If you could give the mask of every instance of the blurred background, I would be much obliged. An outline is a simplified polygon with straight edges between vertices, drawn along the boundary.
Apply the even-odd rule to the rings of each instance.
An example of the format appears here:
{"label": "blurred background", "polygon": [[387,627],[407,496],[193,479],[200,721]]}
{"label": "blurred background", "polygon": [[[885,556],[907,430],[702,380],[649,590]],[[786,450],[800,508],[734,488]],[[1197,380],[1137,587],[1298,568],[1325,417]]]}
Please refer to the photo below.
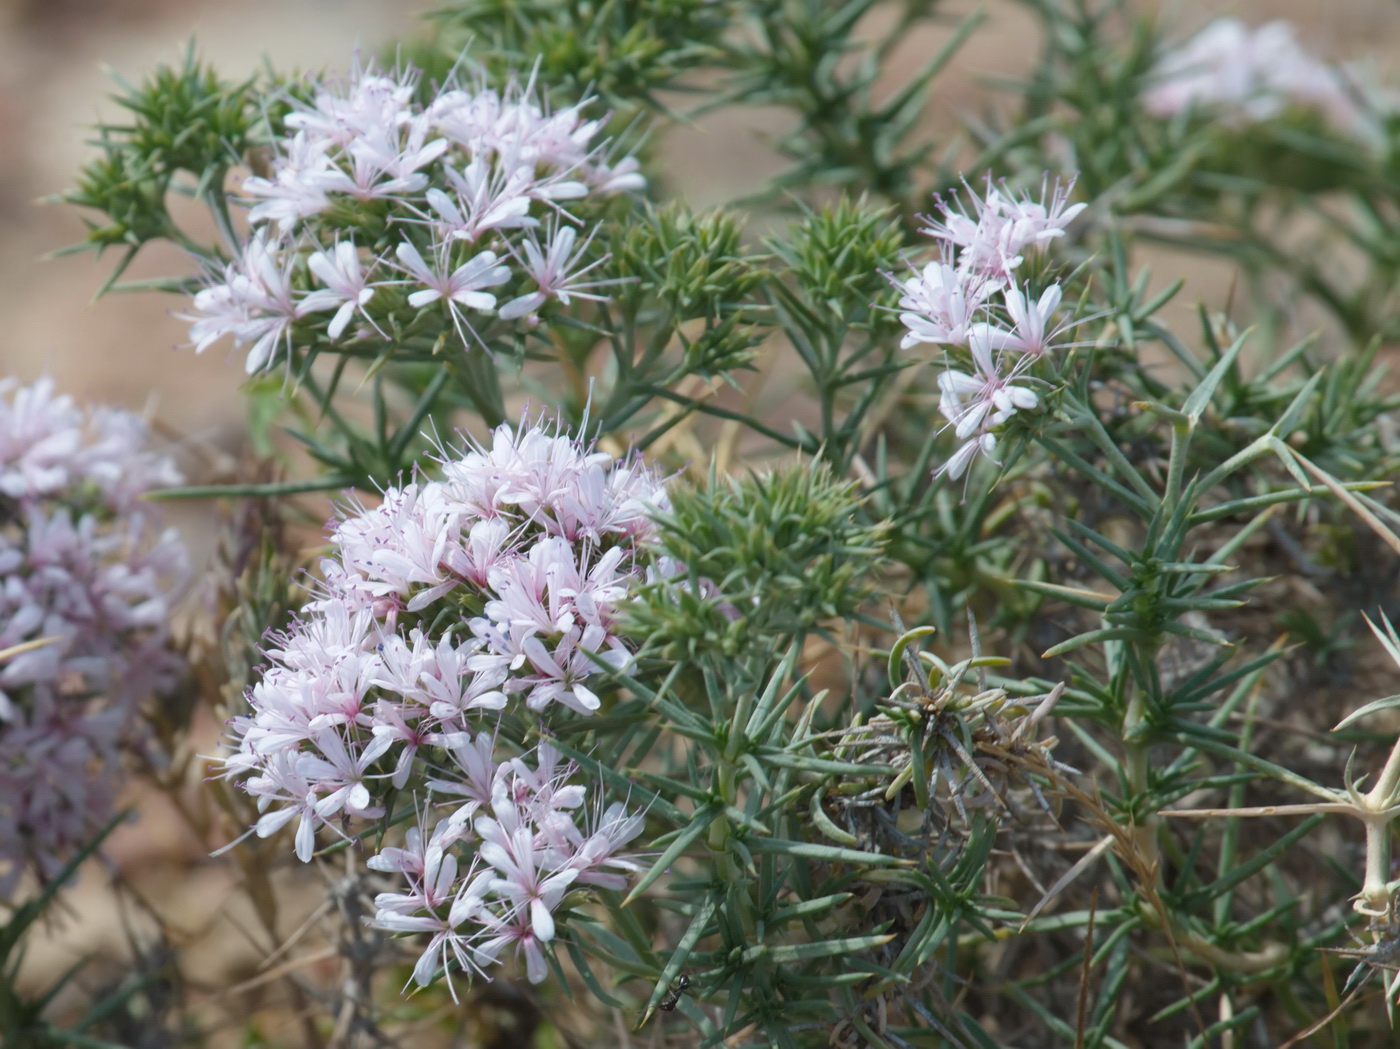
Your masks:
{"label": "blurred background", "polygon": [[[40,197],[65,190],[90,154],[85,141],[94,122],[121,118],[108,96],[114,75],[138,82],[159,62],[177,62],[192,36],[201,54],[230,79],[249,74],[266,58],[278,69],[346,69],[357,44],[370,48],[423,31],[417,15],[438,3],[432,0],[242,0],[0,0],[0,374],[28,381],[48,373],[66,393],[148,413],[178,445],[237,454],[243,435],[242,355],[221,344],[200,357],[187,347],[187,325],[172,315],[181,302],[155,293],[91,299],[114,261],[84,253],[51,260],[48,253],[81,239],[85,229],[75,208],[40,203]],[[206,847],[181,829],[180,820],[148,812],[141,824],[122,828],[107,851],[141,893],[160,902],[194,979],[216,988],[258,979],[263,949],[237,933],[243,921],[220,906],[231,895],[232,866],[206,862]],[[960,117],[998,106],[996,79],[1021,75],[1038,48],[1033,20],[1015,0],[947,3],[947,27],[909,37],[890,72],[895,81],[924,60],[975,5],[984,8],[988,21],[959,52],[936,90],[926,120],[951,135]],[[698,208],[740,197],[784,165],[767,143],[785,128],[780,113],[753,109],[723,112],[666,132],[664,195],[679,195]],[[1274,17],[1294,20],[1303,44],[1329,59],[1372,58],[1383,81],[1400,84],[1400,6],[1392,0],[1257,0],[1235,3],[1180,0],[1165,11],[1184,35],[1220,14],[1234,14],[1255,25]],[[67,901],[71,919],[31,946],[26,978],[41,987],[81,956],[97,953],[119,972],[129,927],[143,918],[112,902],[101,877],[87,876]],[[1221,261],[1165,255],[1153,261],[1158,282],[1184,275],[1183,309],[1198,300],[1220,307],[1229,291],[1229,268]],[[213,510],[192,504],[175,511],[198,563],[212,548]],[[127,274],[130,279],[186,273],[191,265],[175,249],[148,247]],[[302,900],[309,907],[326,896],[320,883],[305,885]],[[217,746],[218,726],[210,724],[206,747]]]}

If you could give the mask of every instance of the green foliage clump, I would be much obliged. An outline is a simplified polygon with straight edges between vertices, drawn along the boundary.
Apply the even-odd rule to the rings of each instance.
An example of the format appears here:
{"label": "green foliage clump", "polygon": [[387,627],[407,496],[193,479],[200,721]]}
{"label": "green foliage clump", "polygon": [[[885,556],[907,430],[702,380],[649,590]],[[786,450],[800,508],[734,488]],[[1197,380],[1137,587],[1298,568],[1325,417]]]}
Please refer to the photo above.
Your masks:
{"label": "green foliage clump", "polygon": [[562,5],[543,0],[466,0],[441,9],[433,16],[438,27],[437,52],[450,62],[470,40],[484,40],[483,61],[495,75],[535,66],[538,76],[563,98],[573,102],[595,93],[611,108],[634,112],[638,107],[665,108],[660,92],[684,87],[686,74],[714,62],[724,33],[742,6],[726,0],[594,0]]}
{"label": "green foliage clump", "polygon": [[[192,41],[180,66],[161,66],[139,86],[128,85],[114,100],[132,115],[129,124],[105,124],[98,127],[100,155],[78,174],[76,188],[53,199],[104,213],[106,222],[86,221],[89,231],[85,242],[67,251],[125,246],[128,252],[101,290],[110,289],[144,243],[169,238],[204,255],[208,250],[188,239],[168,213],[168,196],[173,190],[208,202],[227,227],[224,178],[254,144],[260,119],[255,104],[254,81],[228,82],[196,57]],[[192,184],[178,181],[180,175],[194,176]]]}
{"label": "green foliage clump", "polygon": [[855,201],[843,195],[835,204],[807,212],[791,227],[788,237],[770,240],[770,248],[786,266],[804,298],[816,309],[823,309],[854,327],[895,327],[893,308],[898,298],[887,275],[892,275],[900,264],[904,238],[897,221],[891,217],[891,208],[872,207],[864,197]]}
{"label": "green foliage clump", "polygon": [[768,474],[712,481],[705,488],[673,487],[668,494],[670,507],[656,518],[661,548],[685,568],[685,586],[669,582],[653,585],[630,614],[636,636],[650,638],[648,646],[668,660],[695,658],[712,649],[731,657],[759,651],[859,612],[888,563],[882,555],[887,529],[864,518],[855,484],[835,480],[828,464],[798,464]]}
{"label": "green foliage clump", "polygon": [[742,250],[740,225],[735,215],[722,209],[696,214],[678,202],[648,209],[645,215],[625,228],[614,245],[612,267],[616,273],[635,283],[621,292],[632,303],[654,296],[667,306],[677,321],[702,319],[717,320],[737,311],[764,276],[759,261]]}

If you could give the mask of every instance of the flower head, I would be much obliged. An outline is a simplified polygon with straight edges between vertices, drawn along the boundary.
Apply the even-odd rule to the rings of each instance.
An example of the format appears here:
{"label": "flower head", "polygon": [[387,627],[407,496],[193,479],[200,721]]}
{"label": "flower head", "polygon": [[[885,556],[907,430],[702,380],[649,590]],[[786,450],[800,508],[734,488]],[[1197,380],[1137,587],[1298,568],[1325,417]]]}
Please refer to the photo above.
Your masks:
{"label": "flower head", "polygon": [[945,259],[927,264],[921,272],[901,282],[900,319],[908,330],[902,342],[905,349],[920,343],[966,346],[969,333],[983,314],[994,285],[980,274],[959,269]]}
{"label": "flower head", "polygon": [[603,707],[608,673],[626,673],[632,658],[628,641],[618,633],[619,610],[653,567],[646,509],[665,498],[660,479],[639,459],[618,460],[545,425],[498,428],[489,441],[442,453],[441,480],[422,479],[385,491],[378,506],[350,505],[332,532],[321,584],[297,623],[267,641],[268,667],[248,693],[249,713],[230,722],[233,749],[223,760],[223,774],[242,782],[261,812],[250,832],[266,837],[295,826],[294,852],[310,860],[319,834],[345,835],[351,826],[382,817],[391,795],[421,798],[419,826],[370,861],[371,868],[402,874],[409,891],[380,895],[376,925],[395,932],[430,934],[413,979],[431,983],[440,967],[485,968],[513,947],[534,979],[543,978],[559,906],[576,885],[616,886],[636,864],[620,851],[642,826],[619,806],[582,826],[595,790],[552,742],[503,755],[502,711],[531,711],[550,718],[587,716]]}
{"label": "flower head", "polygon": [[[1077,321],[1055,322],[1063,296],[1062,286],[1052,278],[1033,295],[1030,284],[1018,284],[1016,274],[1028,256],[1045,250],[1088,205],[1069,202],[1074,180],[1050,182],[1047,174],[1038,195],[1018,195],[988,179],[984,196],[976,196],[966,185],[970,206],[939,199],[940,218],[929,218],[925,232],[939,242],[939,256],[911,276],[895,283],[902,293],[899,301],[900,319],[907,331],[901,343],[905,350],[925,342],[945,347],[944,366],[937,377],[939,408],[961,445],[936,473],[957,479],[977,455],[993,458],[999,430],[1017,413],[1037,409],[1041,396],[1028,384],[1039,380],[1029,374],[1055,347],[1057,338]],[[1044,271],[1038,267],[1032,279],[1044,280]]]}
{"label": "flower head", "polygon": [[555,224],[543,248],[532,230],[521,245],[525,256],[522,265],[525,275],[535,282],[536,290],[505,303],[498,312],[503,319],[513,319],[533,314],[550,299],[556,299],[567,307],[573,297],[601,301],[606,297],[586,290],[616,283],[618,279],[604,280],[582,280],[584,276],[607,260],[607,255],[581,266],[581,261],[593,237],[593,232],[580,243],[577,232],[572,226]]}
{"label": "flower head", "polygon": [[1252,30],[1234,17],[1214,20],[1188,42],[1162,55],[1150,76],[1150,84],[1143,95],[1143,106],[1155,116],[1170,117],[1193,110],[1208,111],[1230,124],[1240,125],[1271,119],[1292,105],[1315,109],[1333,125],[1360,132],[1364,120],[1357,94],[1344,72],[1318,59],[1299,44],[1293,26],[1278,19]]}
{"label": "flower head", "polygon": [[[228,336],[247,351],[246,366],[253,373],[292,353],[296,339],[314,346],[341,343],[357,316],[353,339],[379,338],[392,353],[388,334],[412,325],[431,328],[432,316],[417,311],[436,301],[464,350],[485,344],[467,314],[496,314],[499,305],[496,288],[511,284],[500,313],[507,321],[528,316],[534,326],[540,305],[599,299],[607,281],[587,276],[601,261],[584,259],[593,232],[565,207],[589,197],[638,190],[646,184],[635,157],[611,154],[601,136],[606,119],[585,115],[591,100],[552,110],[540,84],[512,79],[504,89],[452,81],[424,105],[419,73],[406,67],[387,72],[358,62],[347,78],[312,81],[288,100],[266,170],[247,176],[242,185],[251,233],[227,248],[233,261],[213,266],[188,313],[192,342],[199,351]],[[395,270],[405,279],[392,282],[373,278],[380,264]],[[407,295],[377,294],[376,289],[390,283],[407,284]],[[548,225],[544,240],[534,231]]]}
{"label": "flower head", "polygon": [[140,711],[146,701],[173,688],[182,670],[169,634],[169,615],[186,573],[186,550],[173,532],[160,530],[155,504],[141,497],[150,489],[180,482],[172,462],[148,450],[149,434],[140,417],[113,410],[82,410],[45,380],[26,386],[0,379],[0,651],[37,641],[48,642],[0,660],[0,897],[7,897],[26,868],[49,878],[109,819],[123,770],[123,754],[151,745]]}
{"label": "flower head", "polygon": [[970,346],[974,367],[970,374],[951,369],[940,374],[938,382],[941,395],[939,410],[953,426],[957,437],[962,440],[1002,424],[1018,411],[1034,410],[1039,405],[1039,398],[1033,390],[1018,384],[1019,366],[1006,373],[1002,371],[1002,357],[994,353],[990,333],[984,329],[972,332]]}
{"label": "flower head", "polygon": [[308,268],[325,287],[307,292],[301,301],[300,309],[302,313],[336,310],[327,330],[328,337],[334,341],[339,338],[356,312],[360,312],[371,325],[377,327],[364,308],[373,296],[377,285],[369,281],[369,272],[363,264],[353,241],[339,241],[328,251],[314,252],[308,259]]}
{"label": "flower head", "polygon": [[1017,197],[988,180],[985,194],[979,197],[967,188],[972,207],[971,215],[955,201],[938,201],[942,219],[931,218],[923,231],[957,251],[958,267],[998,283],[1005,282],[1022,263],[1027,252],[1041,249],[1051,240],[1063,236],[1066,226],[1088,205],[1068,203],[1074,182],[1049,184],[1047,176],[1038,199],[1030,196]]}

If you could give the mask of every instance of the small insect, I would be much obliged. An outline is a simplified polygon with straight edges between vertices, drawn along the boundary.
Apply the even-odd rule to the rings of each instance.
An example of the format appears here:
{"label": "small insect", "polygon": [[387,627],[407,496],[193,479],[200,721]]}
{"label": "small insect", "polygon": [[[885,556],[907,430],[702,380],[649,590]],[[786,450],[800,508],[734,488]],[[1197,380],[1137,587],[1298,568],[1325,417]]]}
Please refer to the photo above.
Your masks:
{"label": "small insect", "polygon": [[676,1008],[681,998],[690,985],[690,979],[688,975],[682,974],[668,989],[667,993],[657,1005],[661,1010],[669,1012]]}

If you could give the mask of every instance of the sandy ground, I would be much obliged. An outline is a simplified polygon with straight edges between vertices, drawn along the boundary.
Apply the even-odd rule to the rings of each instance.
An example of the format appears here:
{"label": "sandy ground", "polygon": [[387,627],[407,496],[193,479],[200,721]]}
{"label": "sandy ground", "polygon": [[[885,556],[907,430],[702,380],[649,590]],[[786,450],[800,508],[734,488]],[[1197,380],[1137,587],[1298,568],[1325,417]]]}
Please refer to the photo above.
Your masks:
{"label": "sandy ground", "polygon": [[[242,430],[241,359],[218,347],[201,357],[184,347],[186,327],[169,313],[178,303],[154,294],[89,301],[108,265],[87,254],[46,261],[45,254],[82,236],[82,225],[73,209],[36,204],[38,197],[64,189],[88,154],[85,129],[99,116],[113,116],[107,68],[136,80],[158,60],[177,60],[190,35],[227,76],[251,72],[265,54],[279,67],[344,67],[357,41],[377,42],[410,32],[426,0],[244,0],[236,4],[186,0],[0,0],[0,318],[0,375],[54,375],[62,389],[89,398],[151,412],[184,440],[236,451]],[[149,895],[160,900],[200,952],[194,966],[204,980],[236,980],[251,973],[262,949],[232,934],[220,908],[232,886],[227,869],[202,862],[202,846],[178,828],[177,820],[153,815],[114,841],[113,854]],[[1230,5],[1184,0],[1176,6],[1180,23],[1190,27],[1227,10],[1256,23],[1268,17],[1293,17],[1310,47],[1335,58],[1372,54],[1392,83],[1400,79],[1400,6],[1379,0],[1261,0]],[[756,111],[712,120],[672,133],[670,187],[696,205],[721,203],[782,166],[767,141],[783,125],[775,113]],[[1032,18],[1011,0],[984,4],[990,22],[963,50],[946,75],[929,120],[951,128],[956,112],[989,105],[986,77],[1020,74],[1036,51]],[[121,914],[104,894],[99,875],[71,896],[72,917],[34,946],[28,978],[40,985],[81,953],[122,951]],[[1220,301],[1222,269],[1192,261],[1183,271],[1189,280],[1183,298]],[[131,276],[181,273],[188,263],[174,250],[150,252]],[[208,513],[192,507],[181,516],[198,558],[208,553]],[[920,62],[946,30],[911,38],[898,55],[900,64]],[[959,0],[949,13],[971,10],[972,4]],[[323,890],[308,885],[308,898]]]}

